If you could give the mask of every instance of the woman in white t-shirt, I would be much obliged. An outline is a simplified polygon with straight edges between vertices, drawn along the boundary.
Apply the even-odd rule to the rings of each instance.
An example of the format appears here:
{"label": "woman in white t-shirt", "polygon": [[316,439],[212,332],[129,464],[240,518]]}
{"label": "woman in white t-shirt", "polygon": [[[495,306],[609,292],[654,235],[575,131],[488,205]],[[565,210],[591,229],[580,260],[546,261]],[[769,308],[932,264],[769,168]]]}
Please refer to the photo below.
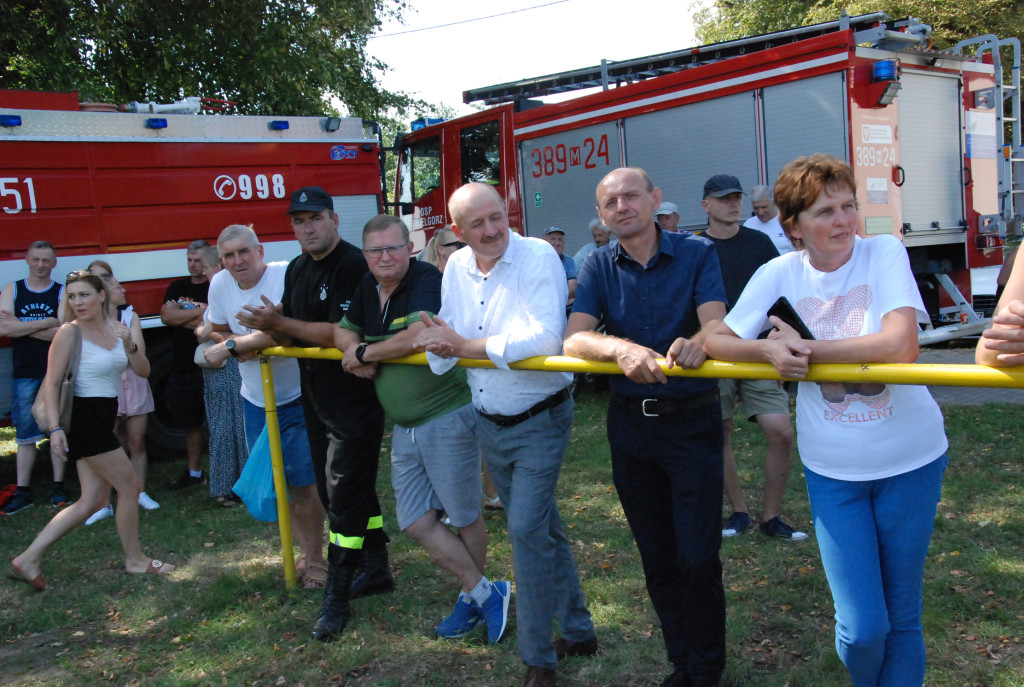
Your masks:
{"label": "woman in white t-shirt", "polygon": [[[797,400],[798,445],[805,473],[819,547],[836,608],[836,647],[857,687],[922,685],[924,679],[925,655],[921,619],[921,591],[924,567],[946,463],[946,440],[941,412],[925,387],[871,384],[801,382]],[[928,321],[903,245],[891,235],[860,239],[855,180],[848,165],[832,156],[818,154],[792,162],[784,168],[774,188],[782,225],[798,250],[763,265],[750,281],[733,310],[705,342],[708,355],[721,360],[771,362],[785,379],[802,380],[812,363],[908,363],[916,361],[918,322]],[[793,328],[766,313],[778,297],[786,296],[816,339],[802,340]],[[759,332],[774,328],[767,339],[757,339]]]}

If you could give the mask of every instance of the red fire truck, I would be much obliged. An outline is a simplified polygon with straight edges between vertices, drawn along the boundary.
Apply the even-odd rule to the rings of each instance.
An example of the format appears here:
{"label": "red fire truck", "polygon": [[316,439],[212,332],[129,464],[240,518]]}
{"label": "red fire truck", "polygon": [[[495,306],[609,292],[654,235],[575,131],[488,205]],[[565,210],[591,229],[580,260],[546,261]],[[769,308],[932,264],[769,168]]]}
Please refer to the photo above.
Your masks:
{"label": "red fire truck", "polygon": [[[930,48],[930,28],[914,19],[893,21],[878,13],[734,41],[620,62],[464,92],[465,102],[484,101],[490,109],[448,121],[420,121],[399,140],[400,161],[395,190],[396,209],[422,245],[436,227],[447,223],[446,198],[463,182],[493,183],[507,203],[512,227],[535,236],[553,224],[565,230],[568,254],[590,241],[588,222],[596,216],[594,194],[597,183],[609,171],[623,165],[643,167],[681,213],[680,228],[699,229],[707,223],[700,205],[703,182],[717,172],[736,175],[748,190],[756,184],[772,185],[781,167],[800,155],[827,152],[849,161],[857,178],[864,237],[887,232],[902,237],[936,328],[922,334],[925,341],[976,334],[985,324],[974,309],[992,308],[993,302],[971,304],[971,269],[1001,264],[1005,237],[1021,234],[1021,157],[1019,80],[1020,42],[986,36],[940,52]],[[530,98],[587,88],[591,93],[548,105]],[[1003,69],[1001,49],[1012,54],[1013,66]]]}
{"label": "red fire truck", "polygon": [[[157,421],[167,406],[162,391],[167,359],[166,329],[161,328],[158,313],[166,287],[172,279],[187,275],[185,247],[194,239],[205,239],[213,245],[222,228],[233,223],[252,224],[263,242],[267,261],[291,259],[301,251],[285,216],[290,192],[305,185],[321,185],[333,195],[343,237],[360,245],[362,224],[382,209],[382,150],[378,125],[355,118],[317,117],[273,117],[194,113],[198,98],[171,105],[133,104],[138,112],[119,112],[112,106],[82,112],[77,93],[0,92],[0,284],[26,277],[25,254],[32,240],[47,240],[57,248],[58,262],[55,279],[100,257],[110,263],[143,321],[154,372],[150,379],[158,402]],[[10,347],[0,348],[0,380],[10,376]],[[9,414],[9,385],[0,383],[0,412]]]}

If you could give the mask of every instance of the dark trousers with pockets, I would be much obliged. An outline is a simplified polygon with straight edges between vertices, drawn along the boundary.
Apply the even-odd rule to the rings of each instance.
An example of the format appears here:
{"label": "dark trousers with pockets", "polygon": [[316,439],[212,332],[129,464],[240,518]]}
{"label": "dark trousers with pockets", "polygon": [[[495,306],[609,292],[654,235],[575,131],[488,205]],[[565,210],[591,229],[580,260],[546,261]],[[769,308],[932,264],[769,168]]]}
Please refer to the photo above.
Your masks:
{"label": "dark trousers with pockets", "polygon": [[721,403],[717,402],[660,417],[646,417],[640,409],[611,405],[608,414],[608,433],[612,459],[614,483],[643,562],[648,591],[661,624],[669,660],[695,680],[718,682],[725,665],[725,602],[720,555],[723,475]]}

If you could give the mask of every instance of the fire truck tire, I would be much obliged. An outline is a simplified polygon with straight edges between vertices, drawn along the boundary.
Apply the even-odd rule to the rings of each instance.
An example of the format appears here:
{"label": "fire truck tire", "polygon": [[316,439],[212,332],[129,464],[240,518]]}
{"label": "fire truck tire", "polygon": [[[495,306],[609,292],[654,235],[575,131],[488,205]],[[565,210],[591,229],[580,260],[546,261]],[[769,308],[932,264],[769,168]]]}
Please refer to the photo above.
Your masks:
{"label": "fire truck tire", "polygon": [[169,330],[164,328],[146,330],[147,352],[151,367],[149,381],[154,397],[155,409],[149,416],[147,428],[147,449],[151,457],[159,459],[164,458],[178,458],[185,454],[185,431],[171,426],[167,420],[171,416],[169,406],[173,402],[167,391],[167,385],[171,370],[172,343]]}

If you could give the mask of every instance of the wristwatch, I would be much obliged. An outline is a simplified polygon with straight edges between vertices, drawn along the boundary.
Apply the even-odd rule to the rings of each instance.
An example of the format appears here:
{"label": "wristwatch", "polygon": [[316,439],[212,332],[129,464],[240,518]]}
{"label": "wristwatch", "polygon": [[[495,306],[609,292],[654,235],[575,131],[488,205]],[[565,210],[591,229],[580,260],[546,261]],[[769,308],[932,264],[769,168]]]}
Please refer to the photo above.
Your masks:
{"label": "wristwatch", "polygon": [[363,356],[368,346],[368,343],[363,342],[358,345],[355,350],[355,356],[359,363],[364,364]]}
{"label": "wristwatch", "polygon": [[236,342],[234,338],[228,339],[225,343],[225,347],[231,356],[236,358],[240,356],[236,349]]}
{"label": "wristwatch", "polygon": [[136,342],[132,342],[131,348],[127,350],[128,354],[133,354],[137,352],[139,348],[137,343]]}

